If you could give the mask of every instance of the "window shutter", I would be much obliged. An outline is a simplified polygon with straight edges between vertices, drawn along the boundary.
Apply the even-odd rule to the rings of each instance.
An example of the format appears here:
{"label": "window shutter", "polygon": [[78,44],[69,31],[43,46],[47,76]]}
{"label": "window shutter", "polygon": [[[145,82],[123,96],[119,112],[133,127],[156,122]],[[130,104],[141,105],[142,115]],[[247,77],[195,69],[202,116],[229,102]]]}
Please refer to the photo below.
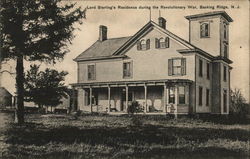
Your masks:
{"label": "window shutter", "polygon": [[150,39],[147,39],[146,42],[146,50],[150,49]]}
{"label": "window shutter", "polygon": [[172,73],[173,68],[172,70],[173,63],[173,59],[168,59],[168,75],[171,76],[172,76],[173,72]]}
{"label": "window shutter", "polygon": [[141,50],[141,42],[139,40],[137,43],[137,50]]}
{"label": "window shutter", "polygon": [[155,48],[159,48],[159,39],[155,38]]}
{"label": "window shutter", "polygon": [[183,58],[181,60],[181,73],[182,75],[186,75],[186,60],[187,59]]}
{"label": "window shutter", "polygon": [[166,37],[165,40],[165,44],[166,48],[169,48],[169,37]]}

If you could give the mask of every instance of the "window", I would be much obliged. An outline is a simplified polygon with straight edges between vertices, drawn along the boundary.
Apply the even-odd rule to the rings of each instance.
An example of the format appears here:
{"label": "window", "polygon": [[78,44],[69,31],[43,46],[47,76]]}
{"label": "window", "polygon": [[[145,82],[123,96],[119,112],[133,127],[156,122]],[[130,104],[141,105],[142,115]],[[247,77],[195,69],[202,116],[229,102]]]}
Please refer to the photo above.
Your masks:
{"label": "window", "polygon": [[169,92],[169,103],[174,104],[175,104],[175,88],[174,87],[170,87]]}
{"label": "window", "polygon": [[210,65],[211,64],[207,63],[207,79],[210,79]]}
{"label": "window", "polygon": [[146,39],[143,39],[137,42],[137,50],[146,50],[150,49],[150,39],[144,40]]}
{"label": "window", "polygon": [[202,102],[203,98],[202,100],[202,94],[203,88],[201,87],[199,87],[199,105],[202,106]]}
{"label": "window", "polygon": [[200,36],[201,38],[205,37],[209,37],[209,23],[202,23],[200,26]]}
{"label": "window", "polygon": [[227,67],[226,66],[222,67],[224,68],[223,71],[223,80],[226,81],[227,79]]}
{"label": "window", "polygon": [[88,68],[88,80],[95,80],[96,78],[95,67],[94,63],[93,65],[89,65],[87,66]]}
{"label": "window", "polygon": [[224,90],[223,93],[223,107],[224,113],[227,113],[227,90]]}
{"label": "window", "polygon": [[179,86],[178,89],[179,93],[178,91],[179,95],[179,104],[185,104],[185,87],[183,86]]}
{"label": "window", "polygon": [[169,59],[168,62],[168,72],[169,76],[174,75],[186,75],[186,59],[184,58],[175,58],[173,59]]}
{"label": "window", "polygon": [[209,103],[210,99],[210,93],[209,89],[206,89],[206,106],[209,106],[210,101]]}
{"label": "window", "polygon": [[203,75],[203,62],[200,58],[199,63],[199,76],[202,77]]}
{"label": "window", "polygon": [[169,48],[169,37],[163,38],[163,37],[159,39],[156,38],[155,41],[155,48]]}
{"label": "window", "polygon": [[127,78],[132,77],[132,62],[124,62],[123,65],[123,78]]}
{"label": "window", "polygon": [[227,27],[225,23],[224,26],[224,39],[227,39]]}
{"label": "window", "polygon": [[224,57],[226,57],[227,59],[228,55],[228,47],[226,43],[224,43]]}

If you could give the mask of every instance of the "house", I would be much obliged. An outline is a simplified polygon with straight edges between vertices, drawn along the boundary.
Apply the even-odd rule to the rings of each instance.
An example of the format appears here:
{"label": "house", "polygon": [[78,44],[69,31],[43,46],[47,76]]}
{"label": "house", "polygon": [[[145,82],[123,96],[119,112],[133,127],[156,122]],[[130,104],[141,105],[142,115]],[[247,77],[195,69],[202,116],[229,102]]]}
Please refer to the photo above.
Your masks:
{"label": "house", "polygon": [[0,87],[0,108],[6,108],[8,106],[12,106],[12,94],[10,93],[8,93],[10,92],[3,87]]}
{"label": "house", "polygon": [[77,63],[77,71],[78,76],[77,83],[72,84],[72,87],[78,91],[77,102],[79,110],[92,112],[95,111],[111,113],[127,113],[127,110],[132,101],[138,101],[143,108],[144,113],[149,114],[164,114],[168,113],[189,114],[196,113],[229,114],[229,109],[230,73],[232,61],[229,58],[229,23],[234,21],[225,11],[212,12],[187,16],[185,17],[189,22],[189,41],[184,40],[168,30],[166,20],[160,16],[157,23],[150,21],[132,36],[116,38],[107,38],[107,26],[100,26],[99,31],[99,39],[91,46],[74,59]]}

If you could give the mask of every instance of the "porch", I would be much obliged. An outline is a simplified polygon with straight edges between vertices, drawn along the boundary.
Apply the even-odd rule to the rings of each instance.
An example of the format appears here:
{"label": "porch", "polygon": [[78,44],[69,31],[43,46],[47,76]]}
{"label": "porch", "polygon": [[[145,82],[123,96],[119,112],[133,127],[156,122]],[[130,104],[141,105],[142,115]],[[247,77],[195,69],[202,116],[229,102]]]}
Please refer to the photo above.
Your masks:
{"label": "porch", "polygon": [[[172,113],[185,114],[189,113],[190,102],[190,86],[193,81],[180,79],[176,80],[143,81],[109,82],[110,83],[97,82],[93,83],[73,84],[72,87],[78,90],[78,95],[77,99],[78,105],[77,109],[82,111],[91,112],[103,112],[111,114],[127,114],[129,106],[131,105],[133,101],[137,101],[142,109],[138,114],[161,114]],[[76,105],[75,101],[72,102]]]}

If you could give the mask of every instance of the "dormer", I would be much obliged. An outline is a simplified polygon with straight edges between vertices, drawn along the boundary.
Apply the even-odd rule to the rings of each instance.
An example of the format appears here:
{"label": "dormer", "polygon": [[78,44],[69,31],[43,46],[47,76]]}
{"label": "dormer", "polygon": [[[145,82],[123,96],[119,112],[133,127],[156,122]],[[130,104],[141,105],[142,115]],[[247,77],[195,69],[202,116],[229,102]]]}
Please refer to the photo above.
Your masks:
{"label": "dormer", "polygon": [[229,42],[228,44],[229,36],[229,23],[234,21],[232,19],[226,12],[222,11],[215,11],[217,12],[212,12],[206,13],[187,16],[185,18],[189,20],[189,42],[205,51],[214,56],[220,56],[228,58],[229,56],[228,48]]}

